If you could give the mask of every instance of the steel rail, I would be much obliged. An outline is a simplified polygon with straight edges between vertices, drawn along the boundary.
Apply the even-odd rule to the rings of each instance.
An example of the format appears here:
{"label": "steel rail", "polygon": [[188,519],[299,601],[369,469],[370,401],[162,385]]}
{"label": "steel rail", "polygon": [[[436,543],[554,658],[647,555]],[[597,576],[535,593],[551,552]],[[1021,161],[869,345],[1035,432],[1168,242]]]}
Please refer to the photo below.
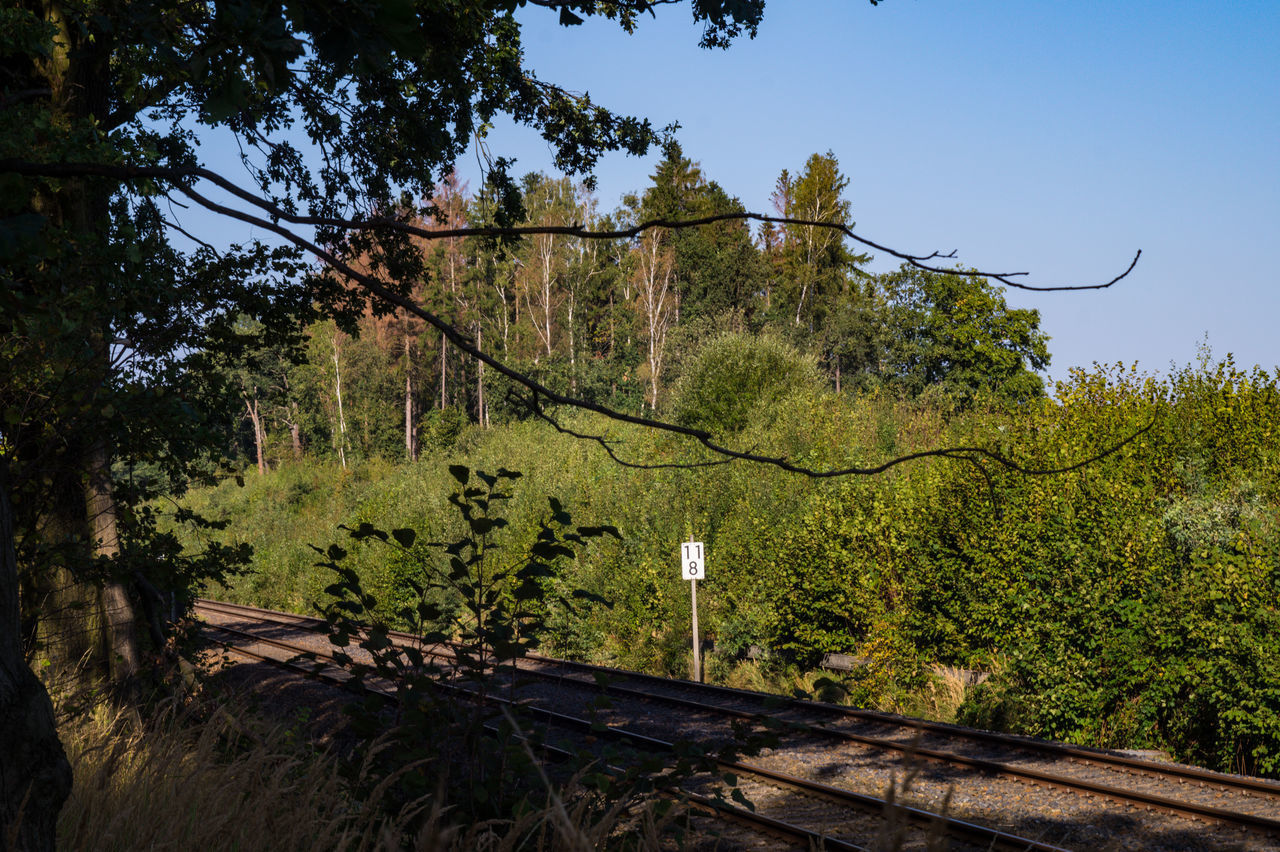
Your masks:
{"label": "steel rail", "polygon": [[[1083,793],[1127,805],[1136,804],[1170,813],[1280,836],[1280,820],[1203,805],[1056,774],[924,747],[919,745],[863,735],[815,724],[792,723],[787,727],[799,733],[810,733],[877,749],[892,751],[935,762],[961,767],[990,775]],[[743,720],[763,723],[769,720],[767,714],[710,704],[691,699],[636,690],[614,684],[600,684],[575,680],[582,687],[642,701],[654,701],[698,711],[722,714]],[[529,674],[532,670],[524,669],[520,673]]]}
{"label": "steel rail", "polygon": [[[741,762],[713,759],[720,769],[749,777],[839,804],[881,814],[888,805],[885,800]],[[894,808],[915,822],[930,826],[942,825],[949,834],[989,847],[1044,852],[1067,852],[1061,848],[927,810],[895,804]],[[292,652],[295,657],[314,661],[316,665],[304,666],[294,660],[281,660],[222,643],[236,652],[347,688],[352,677],[341,678],[326,669],[345,671],[337,658],[277,639],[222,625],[206,625],[212,629]],[[674,743],[620,728],[601,727],[591,721],[528,704],[518,704],[489,694],[484,700],[507,706],[519,706],[520,711],[557,725],[623,740],[650,750],[671,753],[677,749]],[[704,797],[692,796],[694,800],[736,820],[767,830],[782,831],[803,842],[826,844],[822,848],[858,850],[858,846],[773,818],[766,817]],[[444,684],[436,685],[474,701],[478,697],[471,690]],[[395,693],[383,687],[364,686],[367,690],[395,701]]]}
{"label": "steel rail", "polygon": [[[811,713],[816,710],[841,717],[887,724],[952,738],[968,739],[1156,778],[1192,781],[1204,786],[1235,789],[1280,799],[1280,783],[1244,776],[1227,775],[1200,768],[1175,764],[1161,765],[1104,751],[905,717],[892,714],[782,696],[775,696],[743,689],[659,676],[610,667],[529,654],[526,658],[532,661],[593,674],[599,673],[632,680],[685,688],[757,702],[775,701],[780,705]],[[327,629],[327,622],[320,618],[200,599],[196,605],[233,608],[248,614],[264,613]],[[901,745],[888,740],[867,737],[867,746],[883,743],[885,748],[900,749]],[[389,637],[406,641],[421,641],[412,634],[401,631],[388,631]],[[1280,831],[1280,822],[1271,820],[1255,829],[1275,833]],[[744,712],[712,705],[703,705],[709,709],[718,708],[729,714],[740,714]],[[831,730],[816,724],[819,730]]]}
{"label": "steel rail", "polygon": [[[802,844],[809,848],[821,848],[844,852],[869,852],[866,848],[777,819],[732,806],[720,800],[682,790],[680,796],[704,811],[709,811],[720,819],[737,823],[757,831],[777,835]],[[282,659],[259,653],[228,642],[217,642],[231,652],[341,688],[349,688],[352,679],[335,658],[318,655],[294,645],[234,628],[205,624],[206,628],[246,638],[258,643],[271,645],[293,653],[293,659]],[[536,748],[560,762],[576,757],[571,751],[546,743],[539,743]],[[395,692],[365,685],[364,691],[377,695],[392,704],[399,704],[399,697]],[[303,658],[327,657],[329,663],[306,667],[297,660]],[[623,732],[609,729],[605,733],[616,737],[624,736]],[[497,728],[486,726],[489,731],[496,733]],[[338,675],[328,669],[343,673]]]}
{"label": "steel rail", "polygon": [[592,673],[599,672],[613,674],[621,678],[670,685],[759,702],[773,700],[780,705],[810,712],[818,710],[838,716],[893,725],[948,737],[969,739],[1099,766],[1124,770],[1156,777],[1189,780],[1212,787],[1229,788],[1280,798],[1280,783],[1252,777],[1227,775],[1210,770],[1176,764],[1162,765],[1099,750],[906,717],[898,715],[785,696],[778,696],[714,684],[704,684],[677,678],[666,678],[649,674],[531,654],[526,658],[542,663]]}
{"label": "steel rail", "polygon": [[[811,725],[813,732],[865,746],[903,753],[1004,778],[1025,781],[1103,798],[1120,804],[1134,805],[1280,837],[1280,820],[1190,802],[968,756],[853,733],[819,725]],[[1024,739],[868,711],[860,711],[828,704],[780,697],[780,703],[811,712],[815,708],[845,716],[875,720],[954,737],[974,739],[1079,760],[1083,754],[1089,763],[1119,766],[1129,771],[1138,764],[1143,775],[1158,777],[1191,778],[1203,783],[1280,797],[1280,786],[1254,779],[1242,779],[1176,766],[1170,767],[1152,766],[1130,759],[1048,743],[1029,743]],[[750,691],[657,676],[533,655],[529,659],[549,665],[643,681],[761,701],[769,698]],[[637,699],[655,701],[757,721],[768,718],[762,714],[668,695],[659,695],[616,685],[579,684],[586,688],[602,689]],[[327,625],[321,618],[282,613],[286,619],[296,619],[296,623]],[[419,641],[412,634],[390,630],[388,635],[403,641]],[[244,613],[255,615],[255,608],[231,605]],[[537,674],[535,670],[524,669],[520,672]]]}

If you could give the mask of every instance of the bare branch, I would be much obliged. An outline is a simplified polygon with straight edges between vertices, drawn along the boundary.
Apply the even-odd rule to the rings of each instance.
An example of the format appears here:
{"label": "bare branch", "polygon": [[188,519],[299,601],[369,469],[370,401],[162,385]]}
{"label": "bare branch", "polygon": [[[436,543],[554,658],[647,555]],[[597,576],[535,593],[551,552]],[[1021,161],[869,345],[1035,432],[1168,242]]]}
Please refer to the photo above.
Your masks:
{"label": "bare branch", "polygon": [[221,256],[217,249],[207,242],[195,236],[180,226],[175,221],[162,217],[162,220],[166,226],[186,237],[194,243],[210,251],[219,257]]}
{"label": "bare branch", "polygon": [[861,236],[841,223],[762,214],[750,212],[726,213],[685,220],[651,219],[623,229],[594,231],[579,225],[538,225],[511,227],[486,226],[435,230],[415,225],[401,219],[383,216],[358,219],[294,214],[242,188],[216,173],[202,167],[176,168],[171,167],[112,165],[88,163],[37,163],[8,159],[0,161],[0,172],[52,177],[79,176],[98,176],[125,179],[154,179],[171,180],[180,185],[193,178],[206,180],[238,198],[258,208],[275,220],[297,225],[323,227],[354,231],[392,230],[431,240],[455,237],[515,237],[543,234],[607,240],[628,239],[655,228],[688,229],[726,221],[757,221],[763,223],[817,227],[835,230],[858,243],[926,271],[986,278],[1019,289],[1039,292],[1107,289],[1128,276],[1136,266],[1142,252],[1138,250],[1126,270],[1104,283],[1083,285],[1031,285],[1013,279],[1028,276],[1028,272],[995,273],[978,270],[963,270],[932,265],[928,261],[956,258],[956,251],[918,255],[902,252]]}
{"label": "bare branch", "polygon": [[[540,398],[556,404],[594,412],[612,420],[691,438],[726,462],[735,460],[759,463],[812,478],[828,478],[876,475],[911,461],[929,458],[946,458],[976,463],[984,459],[1023,475],[1038,476],[1070,473],[1112,455],[1154,427],[1155,420],[1097,454],[1063,467],[1030,468],[986,447],[950,447],[909,453],[870,467],[853,466],[820,470],[793,463],[785,457],[735,450],[719,443],[711,433],[669,422],[626,413],[599,404],[557,392],[480,350],[472,340],[450,323],[401,294],[376,277],[356,269],[332,252],[282,226],[278,220],[303,221],[319,218],[282,215],[269,219],[213,202],[186,183],[177,182],[176,189],[210,211],[268,230],[312,255],[371,294],[427,322],[463,352],[531,392],[535,413],[541,408]],[[278,209],[203,168],[183,170],[154,167],[105,166],[92,164],[37,164],[0,159],[0,172],[47,176],[96,175],[129,179],[173,178],[177,176],[202,176],[264,210]],[[619,232],[591,232],[577,227],[484,228],[435,231],[413,228],[391,220],[366,220],[352,225],[363,228],[399,226],[412,234],[420,231],[424,237],[547,233],[568,234],[589,238],[613,238],[636,235],[648,227],[687,227],[730,219],[754,218],[762,221],[797,222],[847,230],[842,226],[750,214],[736,214],[675,223],[652,222]],[[614,458],[628,467],[644,466],[619,459],[603,437],[578,434],[553,423],[560,431],[599,443]],[[1064,289],[1094,289],[1111,284],[1128,274],[1128,270],[1108,284]],[[699,467],[706,463],[690,463],[670,466]],[[339,223],[343,220],[323,220],[327,223]],[[542,411],[542,419],[551,419]]]}
{"label": "bare branch", "polygon": [[547,423],[558,432],[578,439],[596,443],[606,452],[613,461],[623,467],[648,470],[669,469],[690,469],[723,465],[735,461],[732,457],[698,462],[646,463],[632,462],[622,458],[614,450],[611,442],[601,435],[583,433],[564,426],[538,403],[536,396],[528,397],[513,394],[518,402],[537,417]]}

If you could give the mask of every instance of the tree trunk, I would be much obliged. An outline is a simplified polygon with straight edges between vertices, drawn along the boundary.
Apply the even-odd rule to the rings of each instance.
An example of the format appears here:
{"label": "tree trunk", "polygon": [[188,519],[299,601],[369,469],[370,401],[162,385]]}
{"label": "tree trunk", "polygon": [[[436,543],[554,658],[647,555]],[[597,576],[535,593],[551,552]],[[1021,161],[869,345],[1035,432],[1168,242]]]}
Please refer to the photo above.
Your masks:
{"label": "tree trunk", "polygon": [[575,296],[571,291],[568,302],[568,336],[570,371],[570,389],[572,395],[577,396],[576,371],[576,344],[574,330]]}
{"label": "tree trunk", "polygon": [[340,357],[338,338],[339,331],[335,328],[332,342],[333,354],[332,358],[335,369],[335,393],[339,427],[338,451],[341,465],[344,471],[348,468],[345,456],[346,427],[341,388]]}
{"label": "tree trunk", "polygon": [[[27,555],[30,561],[19,574],[21,613],[26,653],[35,656],[46,677],[73,676],[84,660],[103,665],[104,631],[99,590],[81,579],[77,570],[87,556],[82,544],[89,536],[86,514],[85,484],[81,474],[83,449],[69,446],[66,456],[48,463],[50,471],[44,494],[44,505],[37,510],[39,518],[28,529],[36,538],[36,552]],[[90,676],[106,675],[105,664]],[[84,428],[73,424],[69,430]]]}
{"label": "tree trunk", "polygon": [[418,452],[416,432],[414,425],[414,399],[412,377],[411,348],[410,339],[407,333],[404,339],[404,359],[406,379],[405,394],[405,442],[408,461],[416,461]]}
{"label": "tree trunk", "polygon": [[[103,610],[106,621],[110,668],[113,682],[119,686],[131,687],[141,667],[140,654],[137,639],[137,628],[133,605],[123,584],[113,577],[104,584],[102,595]],[[112,488],[107,453],[102,438],[97,438],[90,449],[88,478],[86,484],[86,499],[95,555],[112,559],[118,557],[120,550],[116,504]]]}
{"label": "tree trunk", "polygon": [[[483,361],[477,361],[477,408],[478,422],[481,428],[488,426],[485,407],[484,384],[484,365]],[[476,346],[478,350],[483,351],[482,327],[478,321],[476,327]]]}
{"label": "tree trunk", "polygon": [[447,340],[443,332],[441,334],[440,359],[440,409],[443,410],[447,407],[446,394],[446,364]]}
{"label": "tree trunk", "polygon": [[8,466],[0,455],[0,843],[17,850],[54,850],[56,818],[71,789],[71,770],[57,734],[52,705],[43,685],[26,664],[23,656],[13,518],[9,494]]}
{"label": "tree trunk", "polygon": [[[119,552],[116,501],[111,487],[107,429],[110,425],[68,413],[66,421],[54,425],[66,447],[56,464],[62,469],[53,474],[49,509],[40,520],[42,538],[53,546],[49,563],[26,567],[24,585],[41,597],[23,601],[35,626],[33,637],[54,664],[77,663],[84,656],[107,665],[113,679],[123,686],[132,681],[140,666],[132,605],[123,586],[112,580],[99,590],[78,574],[87,556],[114,558]],[[46,21],[58,31],[53,54],[37,68],[49,85],[52,111],[71,124],[108,113],[109,95],[105,87],[111,50],[105,38],[89,39],[68,21],[60,4],[45,4]],[[31,206],[52,224],[85,235],[105,232],[110,225],[110,191],[88,181],[70,180],[49,191],[37,190]],[[77,364],[81,392],[101,406],[100,392],[108,391],[112,372],[110,319],[99,315],[84,323],[87,359]],[[83,273],[91,281],[98,272],[84,257]],[[12,529],[4,547],[13,550]],[[12,506],[7,506],[8,523],[13,524]]]}
{"label": "tree trunk", "polygon": [[247,411],[254,433],[257,466],[260,475],[265,475],[266,471],[264,448],[265,437],[259,410],[259,404],[256,398],[250,400],[246,397],[245,401]]}

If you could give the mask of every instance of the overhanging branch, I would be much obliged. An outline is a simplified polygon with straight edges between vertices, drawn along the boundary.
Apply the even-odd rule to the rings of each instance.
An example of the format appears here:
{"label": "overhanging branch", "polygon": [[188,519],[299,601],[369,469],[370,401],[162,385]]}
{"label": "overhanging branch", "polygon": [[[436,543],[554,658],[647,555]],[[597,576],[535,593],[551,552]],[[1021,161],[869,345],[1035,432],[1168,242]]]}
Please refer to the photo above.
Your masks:
{"label": "overhanging branch", "polygon": [[752,212],[726,213],[686,220],[650,219],[627,228],[607,230],[591,230],[580,225],[538,225],[507,227],[488,226],[445,229],[430,229],[392,217],[372,217],[361,219],[294,214],[246,190],[213,171],[200,167],[133,166],[86,163],[40,163],[7,159],[0,161],[0,172],[47,177],[105,177],[123,180],[163,180],[188,188],[192,179],[205,180],[260,210],[276,222],[286,222],[292,225],[331,228],[350,231],[391,230],[430,240],[463,237],[517,237],[535,235],[558,235],[601,240],[630,239],[648,230],[659,228],[675,230],[700,227],[725,221],[755,221],[763,223],[824,228],[836,231],[865,247],[881,252],[925,271],[987,278],[1017,289],[1040,292],[1106,289],[1127,277],[1136,266],[1142,252],[1138,250],[1125,270],[1104,283],[1079,285],[1034,285],[1015,280],[1027,276],[1028,272],[997,273],[978,270],[961,270],[933,265],[929,261],[956,258],[956,251],[919,255],[902,252],[859,235],[843,223],[759,214]]}
{"label": "overhanging branch", "polygon": [[[361,272],[333,253],[280,224],[280,220],[305,224],[323,224],[346,228],[346,220],[318,217],[292,216],[204,168],[179,169],[85,164],[42,164],[0,159],[0,172],[49,177],[95,176],[134,180],[173,180],[175,189],[210,211],[267,230],[312,255],[371,294],[425,321],[463,352],[531,392],[532,411],[564,433],[595,441],[619,462],[636,468],[644,465],[619,459],[603,436],[581,435],[556,423],[545,410],[543,401],[594,412],[612,420],[687,437],[721,458],[716,463],[745,460],[813,478],[878,475],[905,463],[928,458],[945,458],[975,463],[985,460],[1027,476],[1041,476],[1073,472],[1117,452],[1153,427],[1155,420],[1099,453],[1064,467],[1036,468],[1023,465],[993,450],[980,446],[939,448],[902,455],[873,466],[857,466],[820,470],[791,462],[787,457],[735,450],[721,444],[707,431],[622,412],[590,401],[562,394],[480,350],[473,341],[456,327],[368,273]],[[629,237],[653,227],[690,227],[737,218],[828,227],[850,233],[844,226],[747,213],[723,215],[672,223],[656,220],[618,231],[588,231],[578,226],[506,228],[478,228],[431,231],[390,219],[372,219],[349,223],[358,229],[394,228],[428,238],[555,233],[602,239]],[[201,177],[273,215],[270,219],[212,201],[180,178]],[[1137,257],[1127,270],[1106,284],[1049,289],[1098,289],[1116,283],[1132,269]],[[705,462],[671,465],[685,467],[706,466]],[[989,274],[970,272],[974,276],[997,277]]]}

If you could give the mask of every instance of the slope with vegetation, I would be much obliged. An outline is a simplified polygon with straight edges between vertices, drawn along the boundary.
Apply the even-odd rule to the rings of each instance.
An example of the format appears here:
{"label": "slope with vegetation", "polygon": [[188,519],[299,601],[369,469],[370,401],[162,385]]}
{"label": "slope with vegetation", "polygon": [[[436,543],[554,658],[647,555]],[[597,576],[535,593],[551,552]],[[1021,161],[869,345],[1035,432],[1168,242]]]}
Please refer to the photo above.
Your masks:
{"label": "slope with vegetation", "polygon": [[[752,644],[772,650],[766,667],[811,666],[826,652],[856,653],[873,663],[844,684],[854,700],[891,706],[923,683],[925,662],[995,670],[997,677],[970,694],[958,717],[971,722],[1101,746],[1162,748],[1203,765],[1275,775],[1280,772],[1280,634],[1275,600],[1280,589],[1280,451],[1280,375],[1207,361],[1158,379],[1121,366],[1073,372],[1051,398],[1013,403],[979,395],[964,409],[874,392],[837,394],[818,377],[813,361],[772,339],[729,336],[714,339],[684,364],[689,373],[676,381],[671,410],[718,416],[740,446],[780,446],[794,459],[817,465],[867,465],[936,445],[992,447],[1019,467],[1012,469],[976,459],[935,459],[898,467],[875,479],[817,482],[742,464],[689,468],[624,469],[593,443],[569,438],[535,420],[464,429],[414,465],[374,459],[345,471],[331,460],[284,464],[269,474],[188,495],[199,512],[229,520],[235,542],[255,545],[255,569],[229,583],[225,593],[245,602],[304,610],[323,600],[328,577],[305,544],[330,541],[336,524],[412,527],[430,539],[449,539],[449,460],[525,473],[508,511],[512,543],[531,542],[548,495],[563,497],[579,518],[616,525],[623,535],[560,567],[551,583],[562,593],[582,588],[612,604],[547,614],[542,642],[552,652],[683,676],[688,655],[689,599],[673,565],[677,543],[692,536],[707,542],[710,568],[700,591],[701,620],[718,644],[711,671],[730,677],[734,660]],[[348,559],[390,617],[413,595],[410,582],[443,570],[437,562],[386,558],[385,549],[357,547]],[[654,465],[707,460],[684,444],[640,429],[610,427],[589,415],[564,416],[565,428],[608,434],[614,452]],[[781,382],[755,381],[744,399],[729,390],[764,362]],[[689,405],[721,380],[734,406]],[[1119,444],[1118,450],[1068,473],[1037,475],[1094,456]]]}

